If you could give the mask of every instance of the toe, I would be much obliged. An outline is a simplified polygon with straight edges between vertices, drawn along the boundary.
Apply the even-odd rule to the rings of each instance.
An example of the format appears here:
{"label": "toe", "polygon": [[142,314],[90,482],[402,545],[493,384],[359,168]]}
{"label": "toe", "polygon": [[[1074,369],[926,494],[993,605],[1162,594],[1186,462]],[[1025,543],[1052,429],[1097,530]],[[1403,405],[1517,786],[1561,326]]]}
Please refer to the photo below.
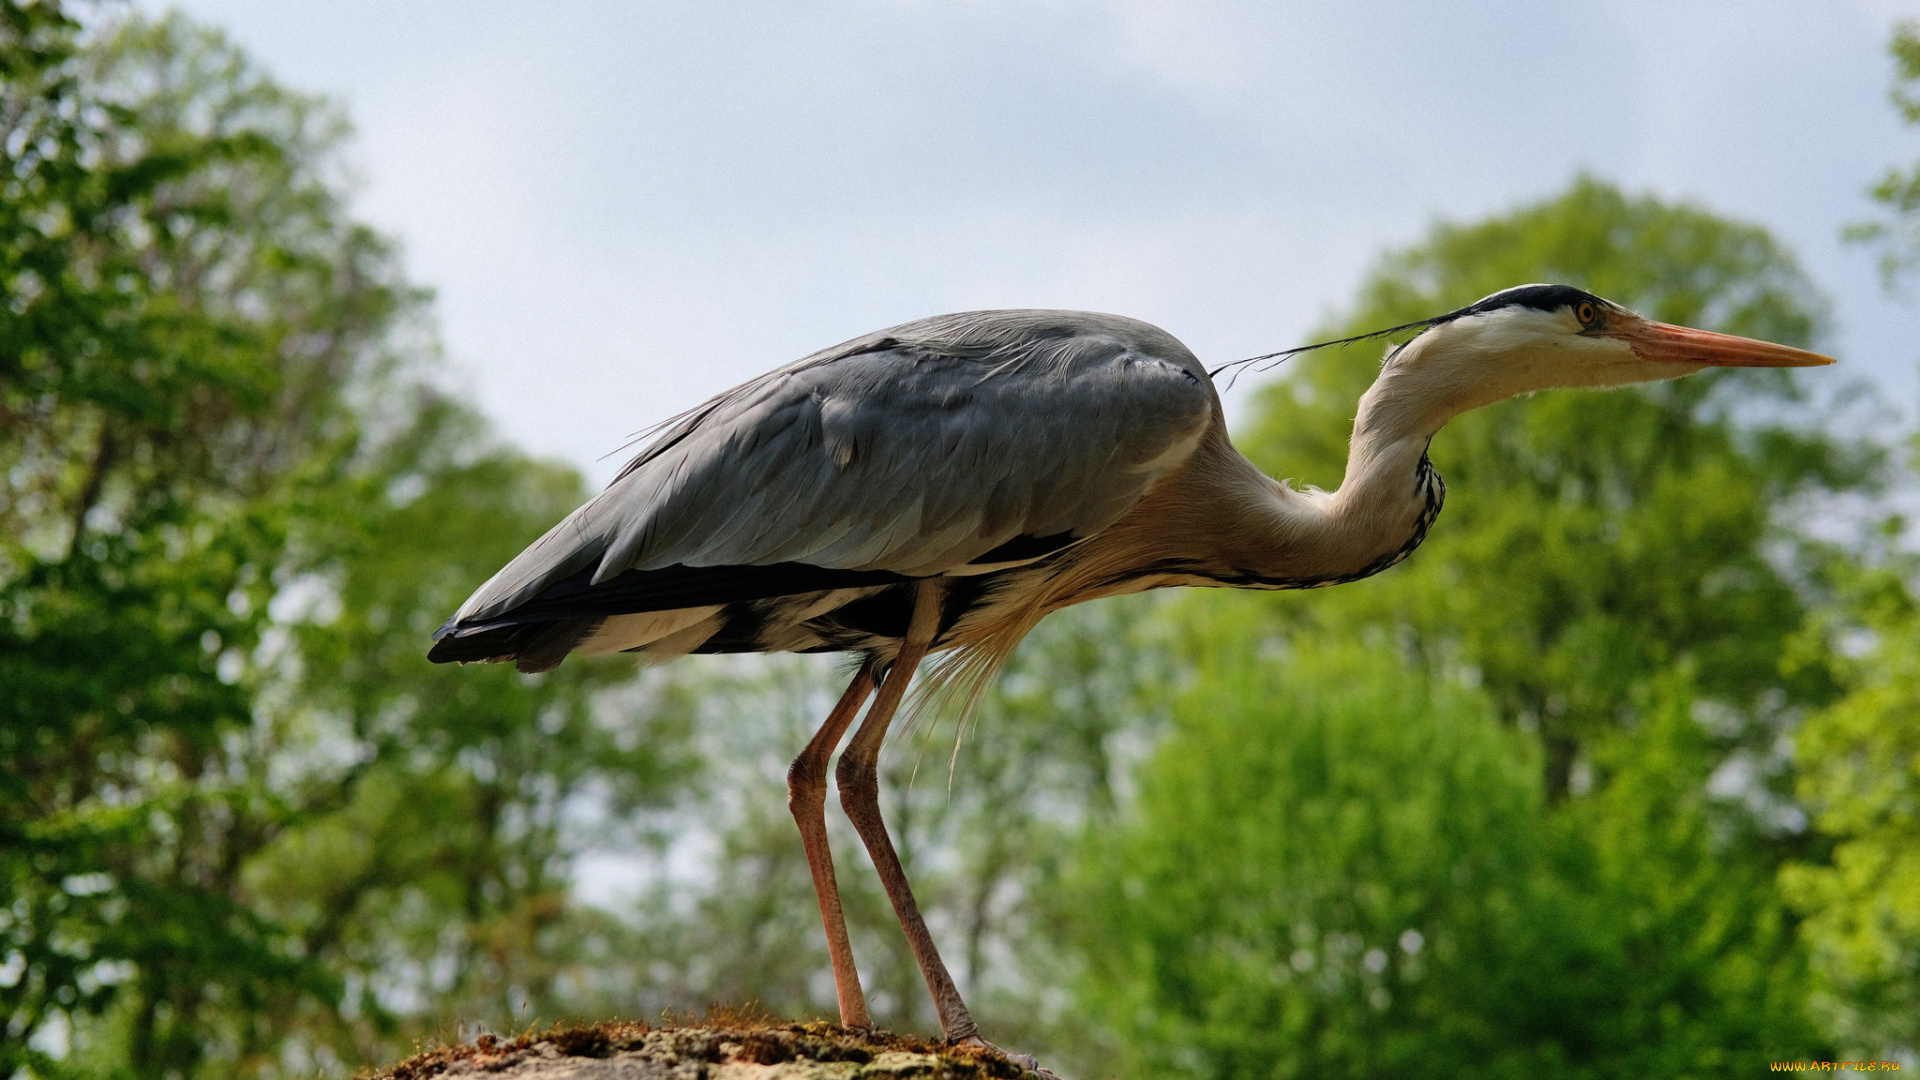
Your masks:
{"label": "toe", "polygon": [[1020,1067],[1027,1076],[1041,1080],[1062,1080],[1058,1075],[1048,1070],[1041,1068],[1036,1057],[1032,1055],[1010,1051],[994,1044],[976,1035],[961,1041],[956,1045],[982,1048],[997,1053]]}

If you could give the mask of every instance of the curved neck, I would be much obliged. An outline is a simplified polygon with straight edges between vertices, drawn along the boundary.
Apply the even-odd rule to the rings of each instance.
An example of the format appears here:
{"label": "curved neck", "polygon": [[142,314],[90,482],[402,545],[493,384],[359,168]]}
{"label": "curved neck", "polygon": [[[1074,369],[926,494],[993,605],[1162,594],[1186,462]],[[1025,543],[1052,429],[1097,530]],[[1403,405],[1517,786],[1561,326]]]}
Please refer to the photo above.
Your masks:
{"label": "curved neck", "polygon": [[[1235,518],[1243,524],[1225,544],[1227,557],[1244,570],[1244,584],[1276,587],[1329,584],[1371,575],[1403,559],[1424,537],[1444,498],[1444,485],[1424,461],[1430,440],[1449,419],[1473,405],[1435,386],[1431,371],[1402,364],[1405,355],[1386,367],[1358,404],[1343,483],[1332,493],[1311,488],[1299,491],[1260,475],[1258,481],[1244,474],[1228,479],[1221,489],[1238,492]],[[1259,473],[1251,463],[1234,453],[1248,472]]]}
{"label": "curved neck", "polygon": [[1421,358],[1411,352],[1423,343],[1418,340],[1386,367],[1358,402],[1345,473],[1340,488],[1324,496],[1329,514],[1339,518],[1364,517],[1373,509],[1390,508],[1419,470],[1432,438],[1455,416],[1484,404],[1435,364],[1413,362]]}

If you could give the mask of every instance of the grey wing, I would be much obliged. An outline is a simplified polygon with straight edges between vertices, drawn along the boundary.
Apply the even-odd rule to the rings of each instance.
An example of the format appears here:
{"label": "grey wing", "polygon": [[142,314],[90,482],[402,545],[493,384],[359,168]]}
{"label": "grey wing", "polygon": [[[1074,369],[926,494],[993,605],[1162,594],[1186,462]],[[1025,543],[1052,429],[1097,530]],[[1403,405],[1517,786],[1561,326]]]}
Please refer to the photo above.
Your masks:
{"label": "grey wing", "polygon": [[[742,599],[738,591],[780,587],[742,584],[742,568],[777,566],[799,575],[792,592],[858,581],[984,571],[1033,557],[1103,530],[1124,515],[1155,481],[1182,463],[1218,415],[1218,399],[1202,365],[1173,337],[1136,320],[1077,312],[972,312],[907,324],[815,355],[726,393],[677,422],[636,458],[607,490],[559,524],[476,592],[441,632],[499,617],[571,580],[569,595],[660,576],[646,572],[684,569],[657,608]],[[707,597],[693,581],[723,582]]]}

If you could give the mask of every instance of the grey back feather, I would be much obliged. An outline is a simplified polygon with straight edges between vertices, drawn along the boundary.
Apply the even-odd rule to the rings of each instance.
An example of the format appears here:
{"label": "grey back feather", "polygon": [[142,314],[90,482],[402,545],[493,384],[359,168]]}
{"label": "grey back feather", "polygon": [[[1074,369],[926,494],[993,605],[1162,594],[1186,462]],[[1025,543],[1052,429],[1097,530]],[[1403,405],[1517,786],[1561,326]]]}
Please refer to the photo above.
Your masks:
{"label": "grey back feather", "polygon": [[561,578],[593,566],[595,584],[628,569],[784,563],[924,575],[966,570],[968,563],[1016,536],[1093,535],[1121,518],[1158,478],[1174,468],[1218,415],[1218,399],[1206,371],[1180,342],[1152,325],[1114,315],[1066,311],[1020,310],[958,313],[905,324],[824,350],[728,391],[672,422],[628,464],[605,491],[562,521],[474,593],[454,620],[489,619],[530,599]]}

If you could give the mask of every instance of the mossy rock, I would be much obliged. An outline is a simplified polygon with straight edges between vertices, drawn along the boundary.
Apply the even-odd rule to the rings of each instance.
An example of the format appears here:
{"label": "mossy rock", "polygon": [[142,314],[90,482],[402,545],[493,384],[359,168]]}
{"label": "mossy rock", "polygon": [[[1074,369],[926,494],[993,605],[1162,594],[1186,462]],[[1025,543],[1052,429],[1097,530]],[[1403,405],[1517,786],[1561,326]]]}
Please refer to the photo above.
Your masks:
{"label": "mossy rock", "polygon": [[848,1030],[826,1022],[788,1023],[731,1018],[716,1023],[655,1028],[631,1021],[556,1028],[508,1040],[483,1035],[473,1043],[434,1048],[370,1076],[368,1080],[424,1080],[459,1077],[475,1080],[896,1080],[1018,1080],[1031,1075],[1001,1054],[973,1048],[957,1048],[885,1032]]}

